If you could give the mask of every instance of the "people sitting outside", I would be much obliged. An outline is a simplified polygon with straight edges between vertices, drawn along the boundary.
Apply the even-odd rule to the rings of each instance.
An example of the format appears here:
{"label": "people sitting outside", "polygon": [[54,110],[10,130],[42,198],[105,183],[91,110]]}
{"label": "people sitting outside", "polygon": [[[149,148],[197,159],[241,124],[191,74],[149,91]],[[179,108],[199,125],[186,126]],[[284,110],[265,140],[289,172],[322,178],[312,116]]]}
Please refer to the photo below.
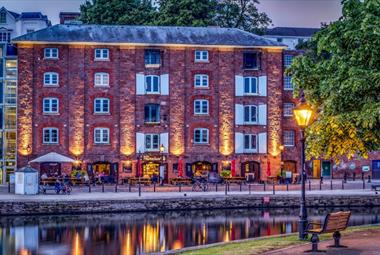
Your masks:
{"label": "people sitting outside", "polygon": [[64,174],[63,179],[63,183],[66,184],[71,185],[72,183],[71,184],[71,180],[69,176],[70,175]]}
{"label": "people sitting outside", "polygon": [[154,183],[156,183],[157,185],[158,181],[158,175],[155,173],[154,173],[151,178],[151,182]]}
{"label": "people sitting outside", "polygon": [[83,177],[84,182],[87,184],[89,183],[89,177],[87,173],[85,173]]}
{"label": "people sitting outside", "polygon": [[41,181],[43,185],[46,185],[46,181],[48,178],[47,174],[45,173],[44,172],[41,176]]}

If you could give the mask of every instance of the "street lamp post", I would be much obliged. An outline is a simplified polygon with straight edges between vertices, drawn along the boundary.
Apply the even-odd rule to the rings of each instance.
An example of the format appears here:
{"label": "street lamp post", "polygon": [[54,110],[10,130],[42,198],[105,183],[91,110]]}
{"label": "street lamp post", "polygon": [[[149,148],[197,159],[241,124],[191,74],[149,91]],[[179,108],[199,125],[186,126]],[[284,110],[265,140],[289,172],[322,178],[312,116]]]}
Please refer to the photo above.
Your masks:
{"label": "street lamp post", "polygon": [[284,178],[283,177],[283,172],[284,168],[283,170],[284,165],[283,158],[283,152],[285,147],[283,146],[285,145],[281,145],[279,146],[280,152],[280,175],[281,177],[279,178],[283,181],[281,182],[285,182]]}
{"label": "street lamp post", "polygon": [[296,122],[301,129],[301,140],[300,138],[301,144],[301,188],[300,211],[300,216],[298,229],[299,231],[299,238],[304,241],[307,237],[307,234],[305,233],[308,221],[307,216],[306,204],[305,183],[306,179],[305,160],[305,129],[311,124],[313,115],[313,110],[306,102],[302,94],[299,105],[293,109]]}

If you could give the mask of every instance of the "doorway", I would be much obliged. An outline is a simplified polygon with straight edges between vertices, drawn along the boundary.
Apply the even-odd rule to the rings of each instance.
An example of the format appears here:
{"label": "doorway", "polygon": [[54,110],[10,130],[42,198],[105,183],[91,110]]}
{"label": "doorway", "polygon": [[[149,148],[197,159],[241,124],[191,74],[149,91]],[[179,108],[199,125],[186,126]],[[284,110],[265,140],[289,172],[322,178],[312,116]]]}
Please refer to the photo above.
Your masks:
{"label": "doorway", "polygon": [[255,182],[259,182],[260,180],[260,163],[255,161],[249,161],[241,164],[241,176],[246,178],[247,179]]}
{"label": "doorway", "polygon": [[331,162],[329,161],[323,161],[322,164],[322,176],[325,177],[330,177],[331,175]]}
{"label": "doorway", "polygon": [[319,160],[313,160],[313,170],[312,177],[317,179],[320,178],[321,174],[321,161]]}
{"label": "doorway", "polygon": [[372,163],[372,179],[380,179],[380,160],[373,160]]}

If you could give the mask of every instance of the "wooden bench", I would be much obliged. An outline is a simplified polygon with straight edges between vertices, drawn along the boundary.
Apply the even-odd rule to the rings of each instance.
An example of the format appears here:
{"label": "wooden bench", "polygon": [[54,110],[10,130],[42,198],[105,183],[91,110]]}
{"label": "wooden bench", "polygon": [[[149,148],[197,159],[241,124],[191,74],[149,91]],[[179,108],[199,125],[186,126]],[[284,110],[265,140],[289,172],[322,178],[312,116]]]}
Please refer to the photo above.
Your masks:
{"label": "wooden bench", "polygon": [[373,184],[375,185],[371,185],[371,190],[374,190],[377,195],[379,190],[380,192],[380,184]]}
{"label": "wooden bench", "polygon": [[180,185],[178,184],[185,185],[190,185],[192,183],[192,179],[188,178],[171,178],[170,181],[171,184],[176,185]]}
{"label": "wooden bench", "polygon": [[130,178],[129,180],[129,184],[132,185],[142,184],[145,185],[151,185],[151,183],[152,183],[150,178]]}
{"label": "wooden bench", "polygon": [[310,240],[312,244],[312,249],[308,252],[324,252],[319,250],[318,249],[318,245],[319,239],[318,235],[326,233],[333,233],[334,245],[329,247],[340,248],[345,246],[340,245],[340,240],[341,236],[340,231],[345,230],[348,226],[349,219],[351,215],[351,211],[342,211],[334,213],[330,213],[327,215],[323,224],[317,223],[309,223],[307,227],[306,233],[313,234]]}

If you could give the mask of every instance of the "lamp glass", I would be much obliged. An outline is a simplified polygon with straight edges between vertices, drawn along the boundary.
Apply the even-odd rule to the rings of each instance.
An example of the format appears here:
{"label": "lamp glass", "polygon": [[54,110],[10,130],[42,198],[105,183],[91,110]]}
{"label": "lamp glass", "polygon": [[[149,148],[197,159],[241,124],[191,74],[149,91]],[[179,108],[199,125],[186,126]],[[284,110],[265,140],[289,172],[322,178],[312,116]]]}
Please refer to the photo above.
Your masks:
{"label": "lamp glass", "polygon": [[165,150],[165,148],[163,144],[162,143],[160,147],[160,151],[162,154]]}
{"label": "lamp glass", "polygon": [[313,112],[312,108],[305,103],[301,103],[300,105],[295,108],[293,110],[296,121],[299,127],[300,126],[301,128],[305,128],[307,127],[311,124],[312,120]]}

